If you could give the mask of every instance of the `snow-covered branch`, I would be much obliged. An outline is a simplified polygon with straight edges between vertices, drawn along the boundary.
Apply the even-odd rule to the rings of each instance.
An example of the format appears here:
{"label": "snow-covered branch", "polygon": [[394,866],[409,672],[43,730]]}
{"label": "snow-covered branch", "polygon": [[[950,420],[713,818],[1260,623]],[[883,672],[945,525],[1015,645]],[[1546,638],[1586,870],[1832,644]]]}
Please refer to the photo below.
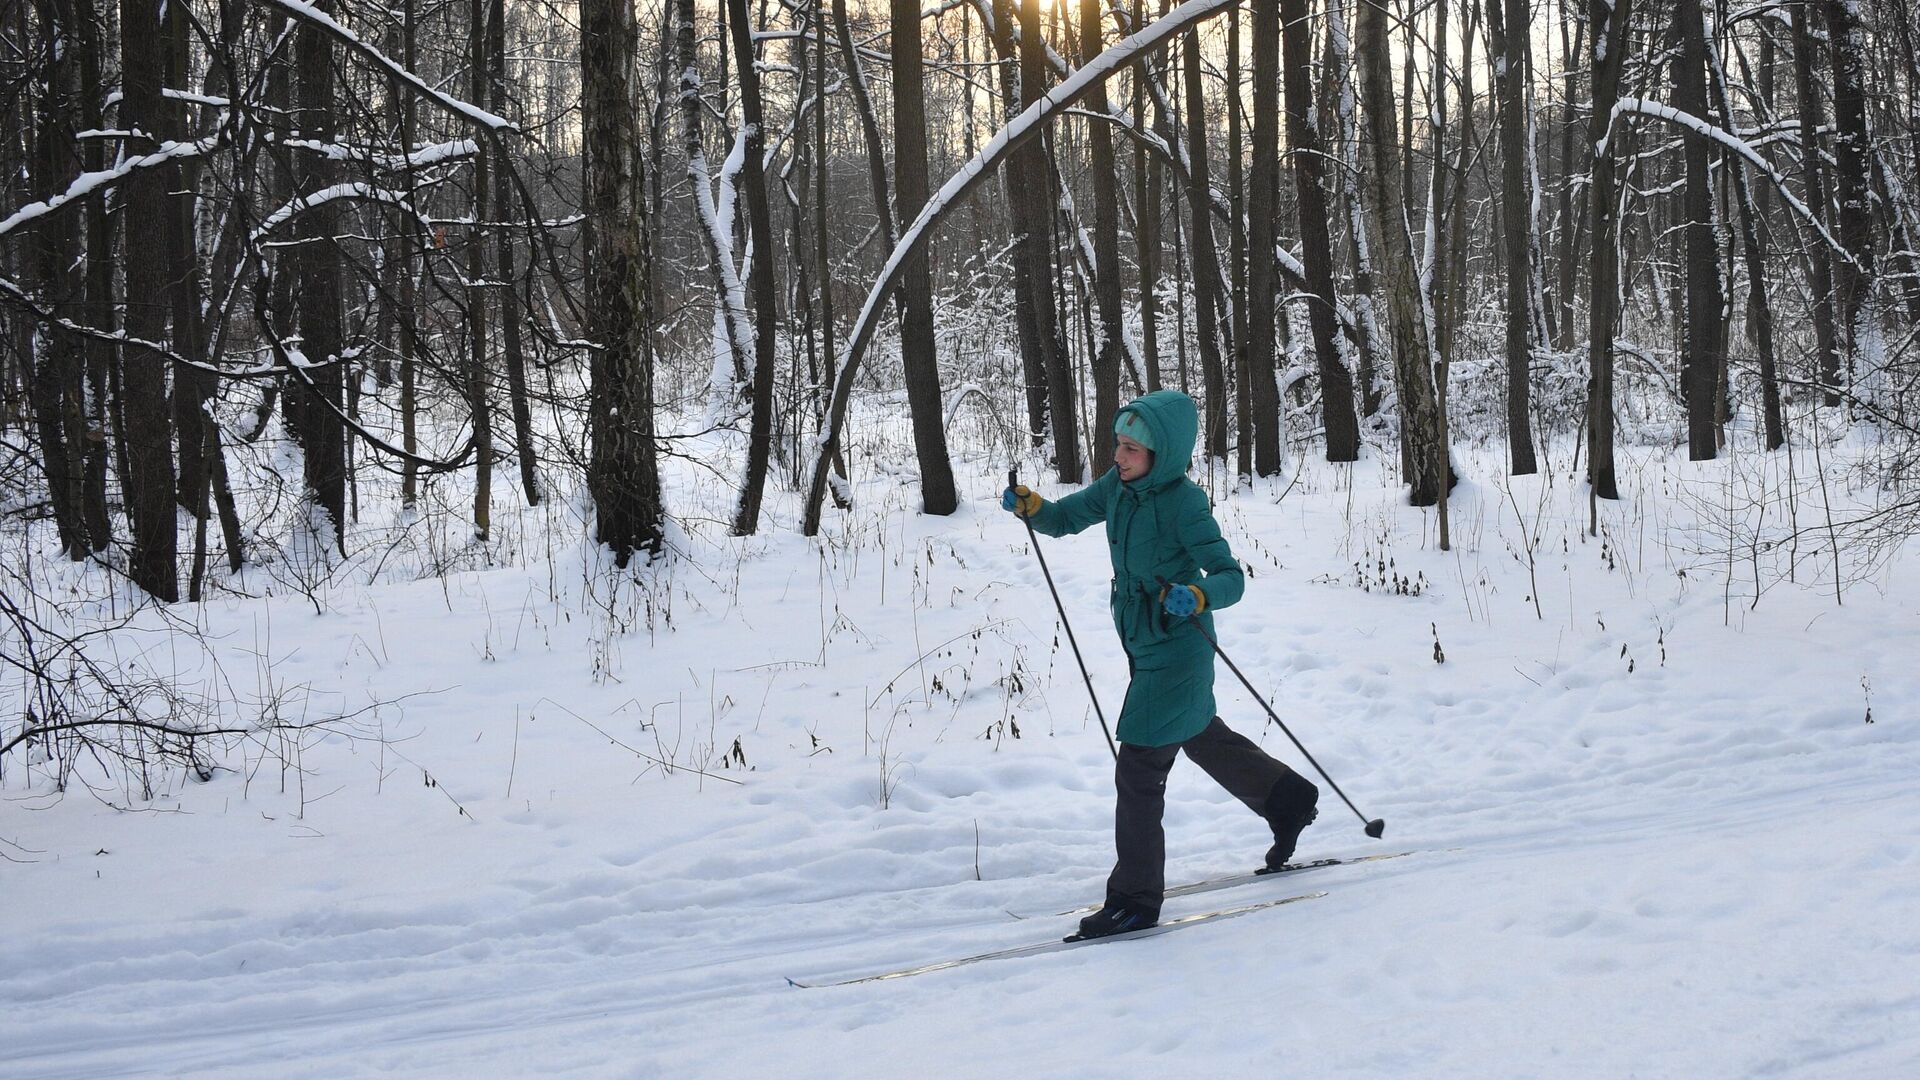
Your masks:
{"label": "snow-covered branch", "polygon": [[1596,154],[1605,154],[1615,124],[1621,115],[1632,114],[1656,118],[1699,133],[1733,151],[1772,181],[1785,202],[1800,215],[1837,255],[1851,264],[1855,262],[1854,256],[1832,236],[1811,209],[1788,188],[1785,180],[1750,143],[1708,121],[1659,102],[1637,97],[1622,97],[1614,104],[1606,135],[1596,145]]}

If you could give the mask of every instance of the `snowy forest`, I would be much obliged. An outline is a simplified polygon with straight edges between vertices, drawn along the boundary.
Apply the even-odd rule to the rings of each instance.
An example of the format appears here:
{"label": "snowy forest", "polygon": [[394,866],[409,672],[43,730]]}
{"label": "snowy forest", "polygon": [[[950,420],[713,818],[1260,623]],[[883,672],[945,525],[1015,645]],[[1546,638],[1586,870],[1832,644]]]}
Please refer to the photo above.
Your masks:
{"label": "snowy forest", "polygon": [[[1097,892],[1111,853],[1108,725],[1133,668],[1107,634],[1105,553],[1096,540],[1039,540],[999,509],[1010,474],[1055,499],[1108,471],[1117,410],[1160,388],[1190,394],[1202,421],[1192,466],[1248,575],[1248,601],[1220,615],[1222,715],[1280,755],[1305,742],[1360,803],[1416,824],[1362,840],[1328,793],[1301,855],[1411,855],[1315,872],[1370,908],[1303,904],[1180,935],[1173,975],[1241,1036],[1130,1047],[1126,1065],[1249,1076],[1280,1036],[1212,981],[1223,968],[1264,994],[1339,988],[1301,1014],[1324,1037],[1288,1051],[1337,1075],[1873,1075],[1920,1054],[1896,958],[1919,950],[1920,828],[1911,786],[1920,620],[1907,564],[1920,519],[1920,145],[1920,4],[1910,0],[187,0],[5,0],[0,35],[0,893],[36,910],[0,970],[0,1076],[117,1075],[158,1044],[194,1075],[902,1075],[1076,1074],[1126,1039],[1126,1009],[1056,1043],[1031,1017],[967,1065],[942,1056],[944,1038],[1001,1021],[942,992],[997,988],[985,965],[878,990],[795,990],[1021,942],[1067,893]],[[1183,772],[1169,790],[1170,880],[1234,866],[1238,804]],[[1317,952],[1292,974],[1247,966],[1276,921],[1348,941],[1438,904],[1455,920],[1416,954]],[[1014,982],[1035,1010],[1109,971],[1149,1014],[1168,999],[1134,984],[1172,962],[1140,945]],[[1775,845],[1875,884],[1852,911],[1794,909]],[[1708,921],[1739,941],[1799,936],[1770,983],[1676,928]],[[1641,977],[1581,951],[1595,932],[1657,973],[1698,975],[1703,992],[1629,992]],[[1351,1051],[1385,970],[1402,1042]],[[1485,1046],[1448,1024],[1505,1010],[1534,1022]],[[1651,815],[1686,816],[1712,806],[1702,831],[1656,841]],[[208,1029],[178,1029],[191,1006],[237,1010]],[[1479,903],[1524,858],[1543,874]],[[638,999],[650,1034],[605,1020]],[[123,922],[128,888],[163,901]],[[1813,810],[1862,838],[1834,845]]]}

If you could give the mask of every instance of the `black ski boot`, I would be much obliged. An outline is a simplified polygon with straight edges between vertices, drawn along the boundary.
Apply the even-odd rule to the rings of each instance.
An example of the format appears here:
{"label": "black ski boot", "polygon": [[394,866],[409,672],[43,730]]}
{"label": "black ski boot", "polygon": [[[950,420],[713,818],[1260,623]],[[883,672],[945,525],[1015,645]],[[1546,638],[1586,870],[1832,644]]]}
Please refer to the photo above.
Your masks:
{"label": "black ski boot", "polygon": [[1130,905],[1109,902],[1097,912],[1080,920],[1078,934],[1066,940],[1078,940],[1100,938],[1150,928],[1158,923],[1158,912],[1144,912]]}
{"label": "black ski boot", "polygon": [[1290,771],[1285,777],[1277,781],[1264,806],[1264,814],[1273,832],[1274,842],[1264,858],[1267,871],[1278,870],[1285,866],[1294,854],[1299,836],[1317,817],[1318,788],[1303,777]]}

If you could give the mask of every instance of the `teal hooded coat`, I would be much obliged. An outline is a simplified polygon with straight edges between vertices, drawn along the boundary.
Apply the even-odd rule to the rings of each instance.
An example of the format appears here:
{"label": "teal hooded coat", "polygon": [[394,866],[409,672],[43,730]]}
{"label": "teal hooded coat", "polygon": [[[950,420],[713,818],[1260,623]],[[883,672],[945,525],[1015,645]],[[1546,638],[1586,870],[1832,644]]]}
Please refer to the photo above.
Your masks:
{"label": "teal hooded coat", "polygon": [[1213,647],[1191,619],[1169,617],[1160,600],[1160,580],[1201,587],[1208,609],[1196,618],[1212,635],[1212,611],[1237,603],[1244,591],[1244,573],[1214,519],[1206,492],[1186,477],[1198,431],[1197,409],[1190,396],[1162,389],[1139,398],[1120,409],[1121,417],[1130,412],[1146,425],[1155,456],[1148,475],[1127,483],[1111,468],[1086,488],[1045,505],[1030,519],[1035,530],[1050,536],[1072,535],[1104,521],[1113,570],[1111,607],[1114,623],[1129,658],[1132,677],[1117,728],[1119,741],[1148,748],[1183,742],[1201,733],[1215,714]]}

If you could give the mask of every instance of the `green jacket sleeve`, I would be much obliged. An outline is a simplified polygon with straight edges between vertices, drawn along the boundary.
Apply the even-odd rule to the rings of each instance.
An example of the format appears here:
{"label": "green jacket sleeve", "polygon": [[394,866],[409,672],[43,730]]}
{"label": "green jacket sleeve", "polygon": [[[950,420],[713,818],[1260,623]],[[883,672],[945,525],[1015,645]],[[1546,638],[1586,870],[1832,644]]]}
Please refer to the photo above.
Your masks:
{"label": "green jacket sleeve", "polygon": [[1206,574],[1203,581],[1195,582],[1205,594],[1209,610],[1224,608],[1236,603],[1244,593],[1244,570],[1226,542],[1212,513],[1205,492],[1197,486],[1189,484],[1182,493],[1186,502],[1178,516],[1179,526],[1178,541]]}
{"label": "green jacket sleeve", "polygon": [[1105,520],[1114,485],[1118,483],[1117,473],[1110,469],[1092,484],[1056,501],[1047,501],[1030,520],[1036,532],[1055,537],[1077,533]]}

